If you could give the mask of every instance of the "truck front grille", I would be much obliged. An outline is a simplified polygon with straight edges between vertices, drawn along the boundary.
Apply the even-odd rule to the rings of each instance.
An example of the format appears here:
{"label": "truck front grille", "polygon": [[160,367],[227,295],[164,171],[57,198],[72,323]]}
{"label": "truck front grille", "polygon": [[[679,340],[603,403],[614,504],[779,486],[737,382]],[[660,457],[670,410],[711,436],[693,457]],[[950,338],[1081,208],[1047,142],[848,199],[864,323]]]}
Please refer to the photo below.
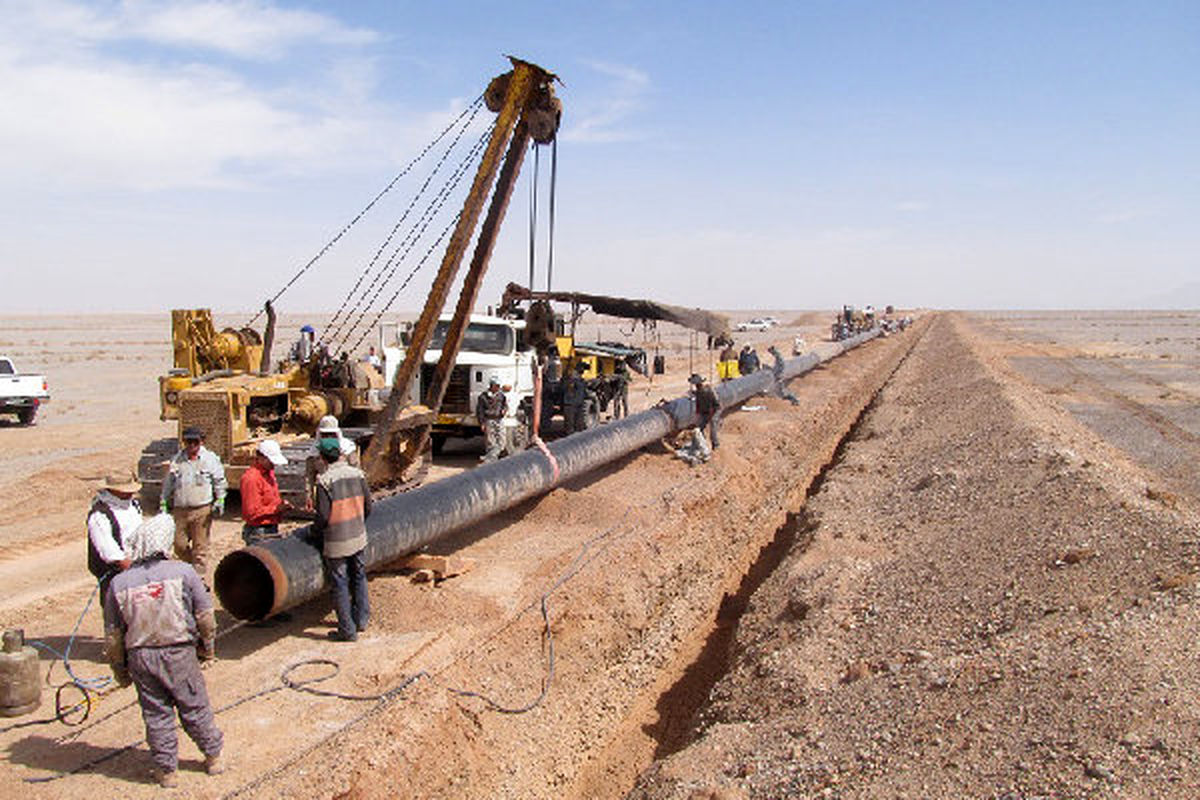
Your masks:
{"label": "truck front grille", "polygon": [[[470,367],[466,365],[453,366],[448,386],[441,405],[441,412],[453,414],[468,414],[472,413],[470,401]],[[422,400],[424,400],[424,392],[432,382],[436,366],[431,364],[424,364],[421,373]]]}

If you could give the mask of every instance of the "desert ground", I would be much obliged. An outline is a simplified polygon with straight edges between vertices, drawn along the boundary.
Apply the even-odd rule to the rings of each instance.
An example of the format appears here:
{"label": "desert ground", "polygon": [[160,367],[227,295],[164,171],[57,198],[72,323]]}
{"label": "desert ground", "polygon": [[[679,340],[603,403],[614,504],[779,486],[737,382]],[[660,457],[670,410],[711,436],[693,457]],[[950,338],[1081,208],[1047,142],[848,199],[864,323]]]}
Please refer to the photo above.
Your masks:
{"label": "desert ground", "polygon": [[[372,628],[353,645],[326,641],[333,617],[325,599],[298,608],[290,621],[248,627],[220,613],[219,661],[205,672],[231,762],[224,776],[205,776],[196,747],[183,739],[179,797],[1075,798],[1191,798],[1200,793],[1199,615],[1196,602],[1200,360],[1200,312],[927,312],[906,332],[869,342],[790,383],[799,405],[767,396],[726,411],[715,459],[693,469],[653,446],[436,544],[435,550],[475,558],[475,570],[437,584],[417,583],[398,570],[372,576]],[[0,422],[0,623],[62,650],[90,594],[82,519],[101,475],[133,464],[143,444],[174,432],[158,418],[156,379],[169,361],[168,319],[146,316],[2,317],[0,349],[24,371],[47,373],[54,398],[31,428]],[[0,724],[0,782],[30,797],[156,796],[131,688],[102,695],[84,725],[11,725],[53,715],[53,687],[67,678],[48,655],[42,709]],[[671,325],[651,331],[596,319],[598,338],[626,338],[667,356],[667,375],[635,380],[630,400],[635,411],[684,392],[689,371],[712,373],[712,356]],[[794,336],[825,349],[830,312],[772,312],[785,324],[741,339],[790,351]],[[98,611],[82,615],[72,664],[80,677],[104,675]],[[480,443],[464,442],[439,459],[431,479],[472,466]],[[281,671],[313,658],[337,664],[303,666],[292,675],[353,699],[282,689]],[[233,516],[214,528],[219,554],[241,544]],[[284,317],[282,331],[321,320]]]}

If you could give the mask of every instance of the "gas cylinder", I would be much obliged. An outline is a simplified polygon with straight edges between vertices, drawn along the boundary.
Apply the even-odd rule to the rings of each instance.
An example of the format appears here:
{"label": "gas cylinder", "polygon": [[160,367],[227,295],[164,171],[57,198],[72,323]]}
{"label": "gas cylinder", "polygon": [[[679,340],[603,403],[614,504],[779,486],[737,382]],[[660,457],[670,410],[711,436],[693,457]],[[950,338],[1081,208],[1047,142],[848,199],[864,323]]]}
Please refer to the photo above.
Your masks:
{"label": "gas cylinder", "polygon": [[24,644],[24,630],[14,629],[4,632],[2,639],[3,646],[0,652],[0,716],[11,717],[23,715],[34,711],[40,704],[41,690],[38,678],[38,654],[33,648]]}

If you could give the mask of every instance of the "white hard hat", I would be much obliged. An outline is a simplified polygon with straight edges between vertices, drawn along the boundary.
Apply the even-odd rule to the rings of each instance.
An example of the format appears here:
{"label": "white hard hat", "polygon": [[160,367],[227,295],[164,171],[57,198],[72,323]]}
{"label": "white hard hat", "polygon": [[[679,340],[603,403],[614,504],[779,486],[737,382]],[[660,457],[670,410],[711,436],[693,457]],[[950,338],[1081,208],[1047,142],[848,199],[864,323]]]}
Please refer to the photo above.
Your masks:
{"label": "white hard hat", "polygon": [[282,454],[280,445],[274,440],[267,439],[260,442],[257,447],[257,452],[267,458],[270,462],[276,466],[281,466],[287,464],[287,460]]}
{"label": "white hard hat", "polygon": [[318,433],[339,433],[340,429],[338,421],[336,417],[332,415],[326,415],[320,419],[317,429]]}
{"label": "white hard hat", "polygon": [[349,456],[357,451],[357,446],[353,439],[346,438],[341,438],[340,441],[341,452],[343,456]]}

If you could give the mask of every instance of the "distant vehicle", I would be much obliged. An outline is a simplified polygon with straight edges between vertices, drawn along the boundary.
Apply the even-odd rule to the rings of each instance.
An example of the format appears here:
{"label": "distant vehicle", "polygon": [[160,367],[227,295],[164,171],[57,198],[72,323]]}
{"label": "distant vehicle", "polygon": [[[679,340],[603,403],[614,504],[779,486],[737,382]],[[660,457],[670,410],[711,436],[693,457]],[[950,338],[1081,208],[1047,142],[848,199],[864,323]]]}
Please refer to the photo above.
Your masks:
{"label": "distant vehicle", "polygon": [[764,322],[773,327],[782,323],[779,319],[772,316],[767,316],[759,318]]}
{"label": "distant vehicle", "polygon": [[770,329],[772,323],[760,318],[756,318],[751,320],[737,323],[735,329],[740,332],[751,331],[765,331]]}
{"label": "distant vehicle", "polygon": [[8,357],[0,357],[0,413],[16,415],[22,425],[32,425],[40,405],[50,401],[47,378],[41,375],[20,375]]}

